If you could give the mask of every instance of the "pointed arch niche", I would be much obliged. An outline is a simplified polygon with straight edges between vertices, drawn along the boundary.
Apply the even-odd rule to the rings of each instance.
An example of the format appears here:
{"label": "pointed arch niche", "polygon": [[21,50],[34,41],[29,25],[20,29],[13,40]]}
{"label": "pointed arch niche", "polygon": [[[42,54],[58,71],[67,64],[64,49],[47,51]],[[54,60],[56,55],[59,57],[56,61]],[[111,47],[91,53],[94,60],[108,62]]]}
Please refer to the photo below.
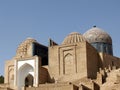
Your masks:
{"label": "pointed arch niche", "polygon": [[14,79],[14,69],[12,67],[8,72],[9,76],[8,74],[8,82],[11,84],[9,85],[13,85]]}
{"label": "pointed arch niche", "polygon": [[67,53],[64,57],[64,74],[72,74],[74,71],[74,62],[73,55],[71,53]]}
{"label": "pointed arch niche", "polygon": [[59,71],[60,69],[59,74],[62,75],[70,75],[71,73],[71,75],[77,72],[77,66],[76,53],[76,45],[69,45],[61,47],[59,49],[60,54],[59,55]]}

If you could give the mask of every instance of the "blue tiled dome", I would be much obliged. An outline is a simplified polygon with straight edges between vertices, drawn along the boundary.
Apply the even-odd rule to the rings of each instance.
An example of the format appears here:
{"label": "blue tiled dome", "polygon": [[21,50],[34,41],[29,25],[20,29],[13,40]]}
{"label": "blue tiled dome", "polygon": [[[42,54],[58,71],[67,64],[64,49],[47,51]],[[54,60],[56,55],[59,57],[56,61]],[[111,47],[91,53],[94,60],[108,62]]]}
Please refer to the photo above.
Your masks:
{"label": "blue tiled dome", "polygon": [[112,44],[112,40],[108,33],[107,33],[101,29],[96,27],[94,27],[92,28],[83,34],[83,35],[88,42],[90,43],[97,42],[101,42],[105,43]]}
{"label": "blue tiled dome", "polygon": [[112,40],[108,33],[107,33],[101,29],[96,27],[94,27],[92,28],[85,33],[83,35],[88,42],[95,48],[96,48],[97,51],[100,52],[106,53],[112,55],[113,55],[112,44]]}

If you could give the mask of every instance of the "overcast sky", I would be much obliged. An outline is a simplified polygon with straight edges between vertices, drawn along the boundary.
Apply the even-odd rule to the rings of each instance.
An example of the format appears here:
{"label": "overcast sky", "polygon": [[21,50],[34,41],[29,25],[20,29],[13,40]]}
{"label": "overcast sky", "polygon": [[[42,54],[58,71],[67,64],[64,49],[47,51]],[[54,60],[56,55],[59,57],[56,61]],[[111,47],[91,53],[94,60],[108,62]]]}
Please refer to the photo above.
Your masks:
{"label": "overcast sky", "polygon": [[55,41],[60,44],[68,34],[75,31],[80,33],[82,34],[84,33],[95,25],[100,28],[107,32],[112,38],[113,42],[113,47],[114,55],[118,57],[120,57],[120,0],[0,0],[0,43],[1,41],[0,48],[0,75],[4,75],[4,65],[6,60],[10,60],[16,54],[16,50],[19,44],[28,37],[31,37],[37,40],[38,42],[47,46],[48,44],[48,38],[52,38]]}

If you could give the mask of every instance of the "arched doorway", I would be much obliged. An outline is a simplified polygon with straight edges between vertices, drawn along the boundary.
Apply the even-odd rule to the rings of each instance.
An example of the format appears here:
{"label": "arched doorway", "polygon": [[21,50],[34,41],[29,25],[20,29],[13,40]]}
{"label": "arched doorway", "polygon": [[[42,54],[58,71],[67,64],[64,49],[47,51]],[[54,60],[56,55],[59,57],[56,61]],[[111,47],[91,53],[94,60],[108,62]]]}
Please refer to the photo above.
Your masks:
{"label": "arched doorway", "polygon": [[26,63],[20,67],[18,71],[17,84],[17,85],[19,89],[20,90],[22,90],[19,88],[26,86],[30,86],[28,85],[33,86],[34,80],[34,68],[29,64]]}
{"label": "arched doorway", "polygon": [[25,86],[27,87],[31,86],[32,88],[33,84],[33,76],[30,74],[26,76],[28,77],[25,78]]}

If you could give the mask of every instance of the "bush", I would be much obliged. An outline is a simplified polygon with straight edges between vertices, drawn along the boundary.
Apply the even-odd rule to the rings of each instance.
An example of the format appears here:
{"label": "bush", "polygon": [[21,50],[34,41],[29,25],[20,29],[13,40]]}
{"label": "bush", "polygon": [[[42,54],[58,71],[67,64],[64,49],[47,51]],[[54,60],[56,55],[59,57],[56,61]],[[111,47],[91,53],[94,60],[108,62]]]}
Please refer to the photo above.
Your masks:
{"label": "bush", "polygon": [[1,74],[0,79],[0,84],[4,83],[4,78]]}

